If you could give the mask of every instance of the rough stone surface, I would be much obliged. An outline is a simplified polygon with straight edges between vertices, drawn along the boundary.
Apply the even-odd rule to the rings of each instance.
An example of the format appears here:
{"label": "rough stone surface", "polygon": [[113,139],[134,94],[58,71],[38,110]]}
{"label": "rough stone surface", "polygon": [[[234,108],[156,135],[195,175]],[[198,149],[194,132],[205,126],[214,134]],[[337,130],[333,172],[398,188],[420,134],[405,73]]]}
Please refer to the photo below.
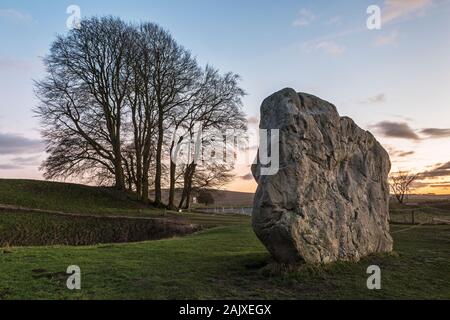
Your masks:
{"label": "rough stone surface", "polygon": [[376,140],[372,134],[360,128],[349,117],[340,117],[334,105],[309,94],[297,93],[292,89],[285,89],[267,98],[263,103],[261,109],[261,129],[280,129],[280,167],[277,174],[269,176],[261,176],[261,163],[252,166],[253,174],[258,183],[253,212],[253,227],[256,234],[277,261],[285,263],[305,262],[310,263],[328,263],[340,260],[349,261],[357,261],[362,257],[373,253],[390,252],[393,247],[393,241],[389,231],[389,193],[388,176],[391,164],[388,154]]}

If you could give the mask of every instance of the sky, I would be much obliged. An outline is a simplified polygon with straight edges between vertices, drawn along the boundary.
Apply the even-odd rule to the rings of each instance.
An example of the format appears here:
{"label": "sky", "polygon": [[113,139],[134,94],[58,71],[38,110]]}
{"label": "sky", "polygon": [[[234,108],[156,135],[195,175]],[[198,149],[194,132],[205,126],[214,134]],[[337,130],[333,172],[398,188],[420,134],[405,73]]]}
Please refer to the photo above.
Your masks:
{"label": "sky", "polygon": [[[248,116],[251,129],[257,129],[260,104],[264,98],[285,87],[313,94],[336,105],[341,115],[351,117],[363,128],[372,132],[390,153],[394,171],[407,170],[424,173],[424,178],[416,184],[416,192],[425,193],[450,194],[450,0],[361,0],[311,1],[289,0],[274,1],[258,0],[140,0],[52,1],[0,0],[0,178],[21,178],[42,179],[39,164],[46,157],[39,131],[39,122],[31,110],[37,103],[33,89],[33,81],[44,77],[42,61],[56,35],[67,33],[68,6],[76,5],[80,8],[82,17],[113,15],[130,22],[153,21],[168,29],[177,41],[191,51],[202,65],[209,63],[223,71],[232,71],[242,76],[241,85],[247,93],[244,99],[244,110]],[[231,190],[252,192],[257,187],[246,166],[238,166],[236,179],[226,187]],[[381,28],[373,30],[367,28],[368,8],[371,4],[381,7]]]}

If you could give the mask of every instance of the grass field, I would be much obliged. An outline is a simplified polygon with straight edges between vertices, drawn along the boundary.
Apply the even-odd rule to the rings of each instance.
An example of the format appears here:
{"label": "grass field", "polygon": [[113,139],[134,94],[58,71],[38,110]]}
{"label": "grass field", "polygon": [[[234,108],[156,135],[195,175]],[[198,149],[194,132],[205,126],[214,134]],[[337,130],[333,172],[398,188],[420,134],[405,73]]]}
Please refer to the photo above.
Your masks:
{"label": "grass field", "polygon": [[[450,299],[450,226],[420,226],[394,225],[392,229],[395,240],[395,252],[390,255],[368,257],[358,263],[339,263],[326,266],[299,266],[287,268],[271,263],[270,256],[254,235],[248,217],[195,214],[166,213],[172,218],[180,218],[209,227],[200,232],[182,237],[162,240],[133,243],[85,246],[7,247],[0,249],[0,299],[349,299]],[[15,195],[13,201],[7,197],[15,191],[6,189],[10,182],[0,181],[0,204],[9,199],[8,204],[77,212],[86,208],[88,213],[113,215],[117,213],[134,215],[161,215],[157,212],[131,202],[101,200],[111,191],[90,194],[89,202],[84,203],[77,199],[85,191],[75,190],[78,186],[63,186],[73,191],[63,200],[57,200],[58,186],[46,186],[54,197],[41,193],[40,198],[28,199],[25,194]],[[66,287],[66,270],[69,265],[79,265],[82,273],[82,291],[69,291]],[[369,291],[366,286],[367,267],[374,264],[380,266],[382,271],[382,291]],[[8,219],[0,218],[0,226],[8,229],[25,223],[18,220],[15,225],[13,213],[8,213]],[[27,189],[26,182],[14,182],[13,186]]]}

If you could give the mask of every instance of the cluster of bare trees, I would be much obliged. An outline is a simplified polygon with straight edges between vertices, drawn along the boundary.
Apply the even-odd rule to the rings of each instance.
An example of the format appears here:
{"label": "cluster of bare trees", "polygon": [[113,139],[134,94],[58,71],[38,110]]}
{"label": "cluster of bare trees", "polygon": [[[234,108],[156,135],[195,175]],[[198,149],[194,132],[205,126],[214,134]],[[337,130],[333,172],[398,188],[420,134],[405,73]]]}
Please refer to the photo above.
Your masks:
{"label": "cluster of bare trees", "polygon": [[[81,23],[81,27],[57,38],[44,62],[47,70],[46,78],[36,83],[36,92],[41,102],[36,111],[41,120],[49,156],[42,166],[47,179],[75,177],[93,177],[100,183],[114,184],[117,189],[134,191],[143,202],[152,202],[158,206],[163,205],[162,191],[166,186],[169,190],[169,199],[167,205],[172,208],[189,206],[191,194],[195,188],[212,188],[231,179],[232,164],[205,163],[199,162],[202,150],[195,150],[189,162],[180,165],[176,160],[178,147],[184,140],[196,140],[196,127],[200,123],[202,134],[201,145],[218,143],[217,137],[209,137],[208,132],[227,129],[246,130],[246,121],[241,109],[241,99],[245,92],[239,87],[239,77],[232,73],[222,74],[212,66],[200,67],[195,58],[184,48],[177,43],[167,31],[152,23],[137,25],[128,24],[115,17],[87,19]],[[175,189],[182,188],[182,195],[179,203],[175,203]],[[155,191],[154,199],[149,199],[150,189]],[[183,135],[175,134],[180,130],[184,131]]]}

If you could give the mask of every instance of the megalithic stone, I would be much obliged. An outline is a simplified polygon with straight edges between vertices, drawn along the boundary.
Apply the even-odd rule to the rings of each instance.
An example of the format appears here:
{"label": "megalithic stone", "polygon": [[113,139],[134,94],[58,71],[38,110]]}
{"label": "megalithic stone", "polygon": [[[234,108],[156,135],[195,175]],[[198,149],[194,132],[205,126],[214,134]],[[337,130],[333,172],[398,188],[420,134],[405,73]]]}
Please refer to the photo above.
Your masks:
{"label": "megalithic stone", "polygon": [[279,169],[275,175],[261,175],[262,163],[258,163],[252,167],[253,174],[258,183],[258,188],[255,196],[253,212],[253,229],[258,237],[277,261],[285,263],[305,262],[310,263],[328,263],[341,260],[348,261],[357,261],[366,255],[393,251],[393,242],[389,228],[389,191],[388,176],[391,166],[389,155],[371,133],[358,127],[353,120],[347,117],[340,117],[334,105],[310,94],[300,93],[288,88],[280,91],[265,99],[261,107],[261,129],[279,129]]}

